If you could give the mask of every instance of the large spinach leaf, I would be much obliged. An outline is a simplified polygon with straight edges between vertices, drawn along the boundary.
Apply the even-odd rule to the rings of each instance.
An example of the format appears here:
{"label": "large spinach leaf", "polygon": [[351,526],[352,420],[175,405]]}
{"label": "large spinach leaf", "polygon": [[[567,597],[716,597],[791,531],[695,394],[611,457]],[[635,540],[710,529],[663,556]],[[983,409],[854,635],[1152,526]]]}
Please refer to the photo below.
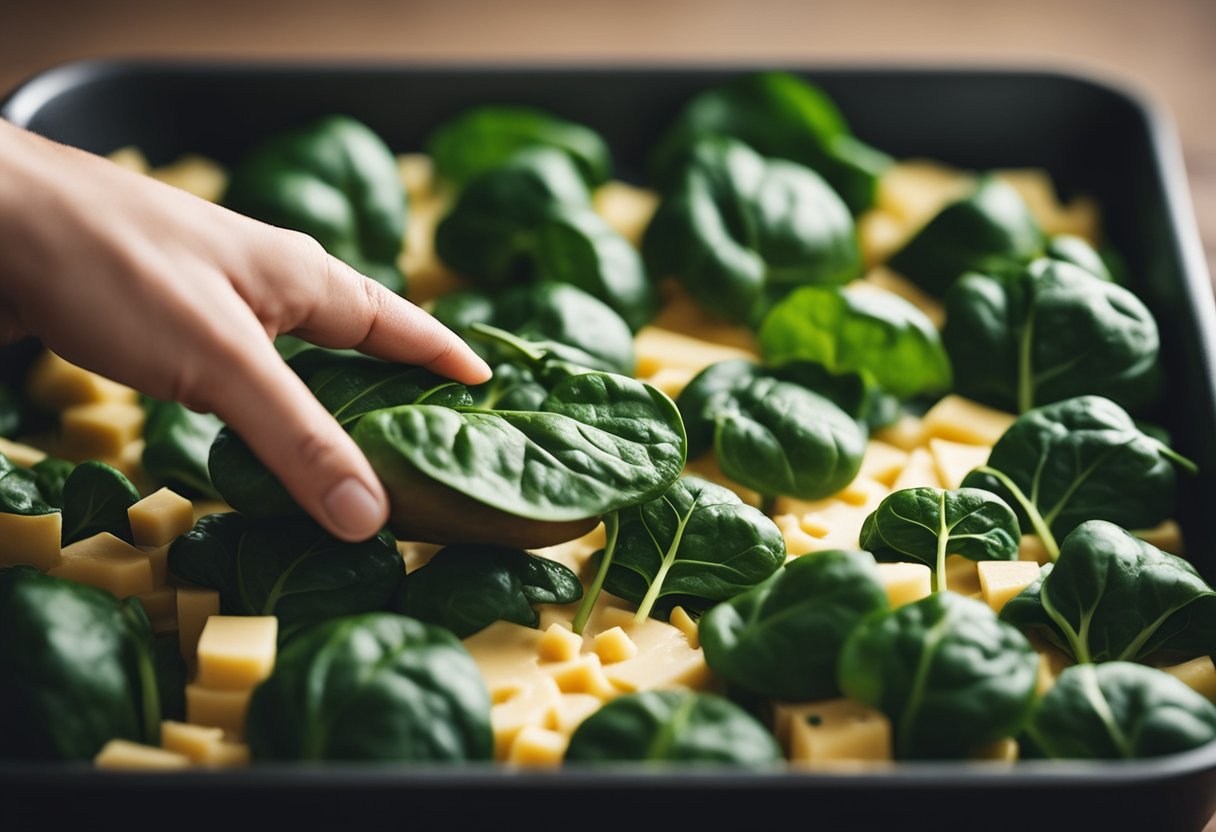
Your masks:
{"label": "large spinach leaf", "polygon": [[860,545],[882,562],[917,561],[934,569],[936,591],[947,590],[946,555],[957,554],[972,560],[1015,560],[1018,556],[1021,533],[1017,517],[1005,502],[990,492],[973,488],[947,490],[929,487],[919,487],[897,491],[886,497],[864,521],[860,535]]}
{"label": "large spinach leaf", "polygon": [[780,365],[796,359],[820,363],[836,374],[857,372],[899,398],[947,390],[951,383],[951,366],[937,329],[921,311],[902,298],[886,292],[850,290],[846,288],[809,286],[798,289],[776,304],[765,318],[759,333],[760,348],[767,364]]}
{"label": "large spinach leaf", "polygon": [[700,620],[698,632],[708,666],[731,684],[769,698],[787,700],[825,699],[840,695],[835,672],[839,654],[847,637],[867,615],[888,608],[887,596],[872,557],[864,552],[833,550],[798,557],[752,589],[712,608]]}
{"label": "large spinach leaf", "polygon": [[52,502],[55,495],[53,483],[48,484],[49,495],[42,490],[43,483],[36,472],[14,464],[7,456],[0,454],[0,512],[19,515],[32,516],[48,514],[61,508]]}
{"label": "large spinach leaf", "polygon": [[106,464],[96,461],[86,461],[75,467],[63,483],[63,509],[62,542],[64,546],[106,531],[128,542],[133,541],[127,510],[140,499],[139,492],[121,472]]}
{"label": "large spinach leaf", "polygon": [[1045,566],[1038,580],[1009,602],[1001,613],[1001,618],[1025,631],[1037,630],[1079,662],[1136,661],[1164,654],[1180,661],[1216,652],[1216,594],[1187,561],[1162,551],[1107,521],[1095,520],[1081,524],[1064,539],[1056,564]]}
{"label": "large spinach leaf", "polygon": [[1038,534],[1054,561],[1059,553],[1058,540],[1089,519],[1105,519],[1132,528],[1150,528],[1173,514],[1176,486],[1175,465],[1193,470],[1194,465],[1140,429],[1122,408],[1101,396],[1082,396],[1037,408],[1021,415],[994,446],[987,464],[968,474],[961,485],[993,491],[1017,510],[1023,531]]}
{"label": "large spinach leaf", "polygon": [[447,630],[390,613],[372,613],[328,620],[299,633],[280,650],[272,675],[254,691],[248,713],[245,735],[256,760],[450,762],[488,761],[492,757],[493,739],[490,724],[490,698],[477,666],[457,638]]}
{"label": "large spinach leaf", "polygon": [[840,285],[860,275],[861,261],[853,220],[846,205],[816,173],[796,163],[780,159],[766,159],[736,140],[711,136],[696,143],[674,186],[666,192],[641,244],[648,271],[655,276],[675,276],[697,303],[721,319],[756,326],[771,304],[802,284]]}
{"label": "large spinach leaf", "polygon": [[384,532],[365,541],[352,543],[335,538],[305,517],[258,521],[232,512],[202,517],[193,529],[176,539],[169,550],[169,568],[172,574],[193,584],[218,590],[225,613],[239,615],[275,615],[280,619],[280,637],[287,637],[303,625],[343,615],[388,609],[404,579],[404,565],[391,534]]}
{"label": "large spinach leaf", "polygon": [[176,402],[145,399],[143,404],[145,413],[143,436],[145,446],[141,459],[145,472],[162,483],[186,495],[218,498],[219,494],[212,485],[208,468],[208,460],[211,447],[224,424],[211,413],[197,413]]}
{"label": "large spinach leaf", "polygon": [[683,764],[691,763],[760,766],[778,763],[781,759],[780,750],[772,736],[759,722],[731,702],[714,694],[668,691],[649,691],[618,697],[602,707],[581,723],[572,736],[565,758],[566,762],[576,764],[599,764],[630,761],[657,764],[677,762]]}
{"label": "large spinach leaf", "polygon": [[484,106],[469,110],[437,128],[428,140],[427,147],[439,176],[459,187],[483,172],[502,165],[524,148],[540,146],[555,148],[567,154],[578,169],[587,187],[593,188],[606,182],[611,172],[611,156],[608,146],[600,135],[591,129],[533,108],[517,106]]}
{"label": "large spinach leaf", "polygon": [[1026,732],[1041,754],[1054,759],[1134,759],[1167,755],[1194,749],[1216,740],[1216,706],[1176,678],[1155,669],[1129,663],[1113,662],[1100,665],[1083,664],[1066,669],[1036,706]]}
{"label": "large spinach leaf", "polygon": [[1128,290],[1067,263],[1043,259],[1006,275],[967,274],[957,281],[946,296],[947,321],[941,335],[954,369],[956,392],[1002,409],[1019,411],[1084,394],[1102,395],[1131,410],[1152,404],[1160,392],[1158,327],[1147,307]]}
{"label": "large spinach leaf", "polygon": [[462,639],[475,634],[496,621],[503,620],[530,627],[538,626],[539,616],[533,604],[568,604],[578,601],[584,593],[577,575],[564,565],[517,549],[486,545],[445,546],[427,564],[411,573],[406,583],[399,607],[401,613],[425,622],[445,627]]}
{"label": "large spinach leaf", "polygon": [[791,160],[815,170],[830,184],[856,215],[873,204],[879,178],[890,165],[892,159],[852,136],[841,113],[822,89],[788,73],[762,72],[744,75],[697,95],[686,105],[651,152],[649,167],[652,178],[663,187],[674,179],[692,144],[706,136],[730,136],[741,140],[765,156]]}
{"label": "large spinach leaf", "polygon": [[67,460],[51,456],[48,456],[31,466],[29,470],[33,473],[39,490],[46,503],[53,509],[62,509],[64,500],[64,487],[67,479],[75,468],[75,464]]}
{"label": "large spinach leaf", "polygon": [[848,638],[839,657],[838,682],[845,696],[883,711],[893,723],[895,755],[900,759],[965,758],[976,748],[1016,734],[1029,716],[1039,670],[1039,657],[1020,631],[1000,621],[987,605],[950,592],[938,592],[918,601],[867,618]]}

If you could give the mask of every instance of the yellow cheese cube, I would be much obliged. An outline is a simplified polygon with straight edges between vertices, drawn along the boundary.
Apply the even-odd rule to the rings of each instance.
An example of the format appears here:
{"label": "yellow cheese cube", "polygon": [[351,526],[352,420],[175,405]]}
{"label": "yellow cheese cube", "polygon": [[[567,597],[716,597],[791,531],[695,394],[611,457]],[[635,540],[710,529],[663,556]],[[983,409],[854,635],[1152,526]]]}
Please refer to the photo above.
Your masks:
{"label": "yellow cheese cube", "polygon": [[597,188],[593,195],[593,208],[605,221],[605,222],[636,247],[640,245],[643,234],[651,219],[658,205],[659,197],[655,191],[639,187],[620,181],[612,180]]}
{"label": "yellow cheese cube", "polygon": [[191,760],[184,755],[163,749],[119,739],[111,739],[94,758],[94,763],[97,768],[117,770],[138,770],[142,771],[175,770],[190,768]]}
{"label": "yellow cheese cube", "polygon": [[743,350],[714,343],[654,326],[647,326],[638,332],[634,342],[637,358],[636,375],[640,377],[651,376],[666,368],[675,368],[696,372],[721,361],[739,359],[755,360],[755,355]]}
{"label": "yellow cheese cube", "polygon": [[167,488],[162,488],[128,508],[128,517],[134,541],[138,546],[158,547],[171,543],[176,537],[190,530],[194,524],[193,507],[190,501]]}
{"label": "yellow cheese cube", "polygon": [[974,760],[1001,762],[1016,762],[1019,757],[1019,746],[1015,739],[1008,737],[977,749],[973,752],[970,758]]}
{"label": "yellow cheese cube", "polygon": [[410,216],[406,234],[406,246],[396,261],[403,272],[409,276],[409,299],[420,305],[426,304],[443,295],[462,288],[464,280],[449,269],[437,256],[434,246],[435,228],[450,206],[446,195],[436,194],[428,198],[410,204]]}
{"label": "yellow cheese cube", "polygon": [[212,615],[207,619],[197,644],[198,671],[196,681],[201,686],[217,690],[242,690],[252,688],[269,676],[274,666],[279,620],[274,616],[234,616]]}
{"label": "yellow cheese cube", "polygon": [[46,514],[29,516],[5,513],[0,513],[0,566],[29,565],[45,571],[53,569],[61,564],[62,515],[59,511]]}
{"label": "yellow cheese cube", "polygon": [[23,467],[31,467],[47,457],[46,452],[35,447],[0,437],[0,453],[16,465]]}
{"label": "yellow cheese cube", "polygon": [[588,717],[602,706],[603,702],[600,698],[591,694],[569,693],[560,695],[559,701],[551,708],[546,717],[545,727],[567,736],[571,735],[578,726]]}
{"label": "yellow cheese cube", "polygon": [[158,588],[170,583],[169,578],[167,559],[171,543],[167,543],[158,547],[139,546],[138,548],[147,555],[152,568],[154,585]]}
{"label": "yellow cheese cube", "polygon": [[1040,538],[1032,534],[1025,534],[1021,536],[1019,547],[1019,560],[1044,565],[1052,561]]}
{"label": "yellow cheese cube", "polygon": [[[837,548],[857,548],[861,528],[866,518],[891,491],[881,483],[858,476],[855,480],[834,496],[823,500],[805,501],[782,498],[777,501],[777,511],[790,513],[797,517],[798,525],[807,538],[799,540],[796,535],[787,535],[787,552],[792,555]],[[787,527],[778,522],[784,533]]]}
{"label": "yellow cheese cube", "polygon": [[1216,702],[1216,669],[1210,656],[1202,656],[1181,664],[1159,668],[1174,676],[1204,696],[1211,701]]}
{"label": "yellow cheese cube", "polygon": [[754,507],[760,507],[762,500],[759,493],[738,484],[729,479],[722,471],[713,453],[705,453],[698,457],[687,461],[685,468],[685,473],[695,475],[733,491],[744,502]]}
{"label": "yellow cheese cube", "polygon": [[678,397],[683,390],[696,375],[696,371],[687,368],[673,367],[663,367],[652,375],[638,379],[660,390],[674,400]]}
{"label": "yellow cheese cube", "polygon": [[41,354],[31,367],[27,380],[27,393],[36,405],[46,410],[59,411],[70,406],[104,402],[122,402],[137,405],[138,394],[133,390],[68,362],[48,350]]}
{"label": "yellow cheese cube", "polygon": [[177,629],[178,625],[177,614],[177,590],[173,587],[161,586],[149,592],[138,594],[137,597],[144,609],[156,633],[166,632]]}
{"label": "yellow cheese cube", "polygon": [[890,213],[878,210],[870,210],[857,217],[856,228],[864,267],[871,268],[886,260],[903,245],[908,237],[908,225]]}
{"label": "yellow cheese cube", "polygon": [[234,510],[224,502],[212,500],[199,500],[193,502],[193,518],[195,523],[204,516],[208,516],[213,514],[228,513]]}
{"label": "yellow cheese cube", "polygon": [[172,721],[163,721],[161,728],[161,742],[164,749],[186,756],[195,764],[216,768],[242,767],[250,762],[249,749],[246,745],[225,740],[223,729]]}
{"label": "yellow cheese cube", "polygon": [[506,762],[511,765],[534,768],[556,768],[560,766],[568,744],[568,737],[558,732],[534,725],[530,725],[521,729],[512,743]]}
{"label": "yellow cheese cube", "polygon": [[959,594],[978,598],[981,594],[981,585],[976,562],[959,555],[948,555],[946,559],[946,579],[948,588],[952,591]]}
{"label": "yellow cheese cube", "polygon": [[186,154],[170,164],[151,170],[150,175],[158,180],[211,202],[219,203],[227,184],[227,176],[223,168],[213,160],[195,154]]}
{"label": "yellow cheese cube", "polygon": [[[674,279],[661,280],[660,287],[663,303],[659,315],[653,323],[654,327],[665,332],[685,335],[694,340],[735,349],[735,354],[722,354],[722,358],[713,358],[708,364],[731,357],[751,357],[755,360],[759,352],[755,334],[746,326],[725,323],[706,312]],[[669,366],[687,366],[699,370],[706,364],[687,349],[694,346],[684,342],[672,341],[676,344],[683,343],[685,349],[681,351],[680,359]],[[642,351],[639,345],[639,375],[650,375],[650,372],[642,372],[640,362]]]}
{"label": "yellow cheese cube", "polygon": [[848,760],[883,761],[892,759],[892,734],[890,721],[880,712],[846,699],[838,699],[814,704],[802,710],[798,717],[790,720],[788,753],[791,760],[801,763],[815,763]]}
{"label": "yellow cheese cube", "polygon": [[980,586],[984,601],[998,614],[1009,601],[1037,579],[1040,571],[1039,564],[1032,561],[984,561],[976,564]]}
{"label": "yellow cheese cube", "polygon": [[1184,543],[1179,525],[1175,520],[1169,519],[1162,522],[1151,529],[1134,531],[1134,535],[1156,547],[1166,552],[1180,556],[1184,556]]}
{"label": "yellow cheese cube", "polygon": [[642,648],[635,658],[610,665],[604,669],[604,675],[617,689],[627,692],[686,688],[696,690],[706,690],[712,685],[712,676],[700,649],[692,649],[682,635],[676,631],[676,638]]}
{"label": "yellow cheese cube", "polygon": [[106,157],[112,162],[120,167],[145,175],[149,172],[150,166],[142,151],[133,146],[127,146],[112,152]]}
{"label": "yellow cheese cube", "polygon": [[1013,169],[996,172],[997,177],[1017,191],[1044,232],[1049,235],[1070,234],[1083,238],[1093,245],[1098,244],[1100,224],[1097,207],[1093,200],[1085,197],[1077,197],[1066,205],[1060,201],[1049,173],[1041,169]]}
{"label": "yellow cheese cube", "polygon": [[555,622],[546,629],[537,646],[538,655],[542,661],[565,662],[575,659],[580,654],[583,643],[583,637],[572,632],[569,628]]}
{"label": "yellow cheese cube", "polygon": [[78,460],[117,457],[127,445],[139,439],[143,428],[144,410],[137,404],[114,401],[104,401],[96,403],[73,405],[64,409],[61,415],[63,451],[68,458]]}
{"label": "yellow cheese cube", "polygon": [[943,488],[956,489],[960,487],[964,478],[975,468],[986,464],[991,451],[991,447],[980,445],[970,445],[932,437],[928,444],[934,461],[936,472]]}
{"label": "yellow cheese cube", "polygon": [[422,153],[408,153],[395,156],[399,178],[411,201],[422,201],[432,196],[436,181],[436,177],[433,160],[429,155]]}
{"label": "yellow cheese cube", "polygon": [[218,690],[204,687],[196,682],[186,686],[186,713],[188,722],[196,725],[217,727],[223,730],[227,738],[234,739],[243,739],[245,720],[252,689],[236,690]]}
{"label": "yellow cheese cube", "polygon": [[1049,691],[1060,674],[1067,668],[1075,664],[1072,659],[1053,645],[1048,643],[1034,633],[1028,633],[1027,638],[1040,656],[1039,674],[1036,684],[1036,694],[1041,697]]}
{"label": "yellow cheese cube", "polygon": [[594,650],[604,664],[610,664],[634,658],[638,653],[638,647],[621,627],[617,626],[599,633],[593,639]]}
{"label": "yellow cheese cube", "polygon": [[921,448],[915,448],[909,455],[907,464],[896,479],[892,486],[892,491],[918,487],[925,487],[942,488],[941,484],[932,455],[928,450]]}
{"label": "yellow cheese cube", "polygon": [[588,693],[607,700],[619,694],[618,690],[606,676],[599,656],[591,652],[574,660],[543,668],[557,684],[562,693]]}
{"label": "yellow cheese cube", "polygon": [[672,609],[669,618],[669,623],[683,633],[692,649],[697,650],[700,646],[699,642],[698,623],[681,606],[677,606]]}
{"label": "yellow cheese cube", "polygon": [[859,473],[859,478],[866,478],[879,482],[889,488],[907,464],[909,455],[907,451],[877,439],[873,439],[868,442]]}
{"label": "yellow cheese cube", "polygon": [[495,743],[495,759],[500,761],[506,759],[516,738],[522,730],[530,726],[542,727],[547,723],[554,708],[558,706],[562,694],[557,684],[553,679],[543,676],[534,676],[525,680],[517,682],[514,689],[504,696],[508,692],[500,689],[491,707],[491,722]]}
{"label": "yellow cheese cube", "polygon": [[148,555],[108,532],[103,532],[64,547],[61,552],[62,562],[49,573],[53,575],[104,589],[121,598],[151,592],[154,588],[152,568]]}
{"label": "yellow cheese cube", "polygon": [[220,613],[219,593],[215,590],[194,588],[177,588],[177,610],[180,647],[183,658],[188,662],[195,662],[199,638],[209,617]]}
{"label": "yellow cheese cube", "polygon": [[924,428],[922,420],[910,414],[904,413],[892,424],[882,428],[873,434],[874,438],[904,451],[911,451],[921,446],[924,438]]}
{"label": "yellow cheese cube", "polygon": [[957,395],[948,395],[935,404],[925,415],[923,420],[926,437],[944,439],[965,444],[991,446],[995,444],[1016,419],[1015,415],[988,407]]}
{"label": "yellow cheese cube", "polygon": [[901,563],[877,563],[879,579],[886,591],[890,607],[894,608],[927,597],[932,591],[932,573],[928,566],[918,563]]}
{"label": "yellow cheese cube", "polygon": [[948,204],[964,197],[975,187],[974,179],[970,174],[934,161],[922,160],[906,160],[896,164],[884,173],[879,182],[876,195],[876,204],[880,209],[904,220],[914,229],[928,222]]}

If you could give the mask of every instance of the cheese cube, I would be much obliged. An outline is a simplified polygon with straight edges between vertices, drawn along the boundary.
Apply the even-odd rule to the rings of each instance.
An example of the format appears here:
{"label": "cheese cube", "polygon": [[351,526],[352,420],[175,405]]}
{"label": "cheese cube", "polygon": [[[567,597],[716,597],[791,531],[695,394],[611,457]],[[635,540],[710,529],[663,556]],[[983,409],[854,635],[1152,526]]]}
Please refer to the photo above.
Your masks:
{"label": "cheese cube", "polygon": [[906,224],[891,214],[877,210],[869,210],[856,218],[856,227],[863,263],[867,267],[873,267],[889,258],[896,251],[902,247],[908,236],[908,229]]}
{"label": "cheese cube", "polygon": [[116,457],[131,443],[139,439],[143,428],[144,411],[138,404],[116,401],[104,401],[69,406],[61,413],[63,452],[68,458],[77,460]]}
{"label": "cheese cube", "polygon": [[943,488],[956,489],[960,487],[964,478],[975,468],[987,463],[991,450],[989,446],[965,444],[933,437],[929,442],[929,448],[934,460],[936,472]]}
{"label": "cheese cube", "polygon": [[555,768],[560,766],[568,744],[568,737],[560,733],[535,725],[529,725],[520,730],[511,746],[506,762],[511,765],[536,768]]}
{"label": "cheese cube", "polygon": [[547,628],[536,646],[539,657],[542,661],[565,662],[575,659],[580,654],[583,643],[583,637],[572,632],[569,628],[555,622]]}
{"label": "cheese cube", "polygon": [[755,360],[755,354],[732,347],[711,343],[705,340],[654,326],[647,326],[639,331],[635,339],[635,349],[637,357],[636,375],[640,377],[652,376],[664,368],[676,368],[698,372],[714,363],[741,358]]}
{"label": "cheese cube", "polygon": [[957,395],[947,395],[935,404],[925,415],[923,421],[927,438],[937,438],[965,444],[991,446],[995,444],[1016,419],[1015,415],[988,407]]}
{"label": "cheese cube", "polygon": [[536,675],[517,681],[509,693],[501,688],[494,693],[494,703],[491,707],[491,723],[495,744],[495,760],[506,760],[517,735],[528,726],[543,727],[548,721],[551,713],[558,704],[562,695],[557,683],[551,678],[541,675]]}
{"label": "cheese cube", "polygon": [[908,413],[904,413],[892,424],[884,427],[874,433],[874,438],[896,448],[909,452],[921,446],[924,436],[924,428],[922,420]]}
{"label": "cheese cube", "polygon": [[966,172],[933,161],[913,159],[899,162],[884,173],[879,182],[876,194],[876,203],[879,208],[903,220],[915,229],[931,220],[946,205],[964,197],[974,188],[974,179]]}
{"label": "cheese cube", "polygon": [[610,665],[604,669],[604,675],[619,690],[629,692],[686,688],[696,690],[705,690],[711,686],[713,678],[700,649],[691,649],[681,634],[677,633],[677,639],[645,647],[635,658]]}
{"label": "cheese cube", "polygon": [[640,380],[660,390],[674,400],[678,397],[683,390],[695,376],[696,372],[688,368],[664,367],[652,375],[640,378]]}
{"label": "cheese cube", "polygon": [[928,566],[918,563],[898,562],[900,563],[877,563],[879,579],[887,593],[889,605],[892,609],[926,597],[932,593],[932,573]]}
{"label": "cheese cube", "polygon": [[1180,556],[1184,556],[1184,545],[1180,527],[1174,519],[1163,521],[1155,527],[1146,530],[1132,531],[1135,536],[1166,552]]}
{"label": "cheese cube", "polygon": [[603,702],[600,698],[591,694],[569,693],[560,695],[559,701],[551,708],[546,716],[545,727],[567,736],[571,735],[583,721],[602,706]]}
{"label": "cheese cube", "polygon": [[1037,579],[1040,571],[1039,564],[1032,561],[985,561],[977,563],[977,569],[983,600],[998,614],[1009,601]]}
{"label": "cheese cube", "polygon": [[894,482],[902,470],[906,467],[908,460],[908,452],[900,448],[877,439],[873,439],[868,442],[858,477],[863,477],[877,481],[889,488]]}
{"label": "cheese cube", "polygon": [[593,195],[593,208],[605,221],[605,222],[636,247],[640,246],[643,234],[658,206],[659,196],[655,191],[639,187],[620,181],[612,180],[597,188]]}
{"label": "cheese cube", "polygon": [[0,437],[0,452],[17,466],[26,467],[31,467],[47,457],[46,452],[32,446]]}
{"label": "cheese cube", "polygon": [[1202,656],[1181,664],[1159,668],[1174,676],[1204,696],[1211,701],[1216,702],[1216,669],[1210,656]]}
{"label": "cheese cube", "polygon": [[71,406],[103,402],[119,402],[134,404],[138,403],[138,394],[133,390],[68,362],[50,351],[45,351],[33,364],[27,378],[27,393],[35,404],[45,410],[59,411]]}
{"label": "cheese cube", "polygon": [[682,632],[693,650],[700,648],[699,639],[698,624],[681,606],[677,606],[672,609],[668,622]]}
{"label": "cheese cube", "polygon": [[152,569],[154,585],[158,588],[170,583],[167,562],[169,549],[171,544],[167,543],[161,546],[153,547],[141,546],[137,547],[147,555]]}
{"label": "cheese cube", "polygon": [[126,146],[109,153],[107,159],[122,168],[145,175],[149,172],[149,164],[142,151],[133,146]]}
{"label": "cheese cube", "polygon": [[29,516],[5,513],[0,513],[0,566],[29,565],[45,571],[53,569],[61,564],[62,515],[59,511],[46,514]]}
{"label": "cheese cube", "polygon": [[880,712],[847,699],[837,699],[810,705],[790,721],[788,754],[791,760],[802,763],[815,763],[845,760],[883,761],[892,759],[892,733],[890,721]]}
{"label": "cheese cube", "polygon": [[214,590],[193,588],[177,588],[177,610],[180,647],[183,658],[188,662],[195,662],[198,642],[206,622],[210,616],[218,615],[220,610],[220,601],[218,592]]}
{"label": "cheese cube", "polygon": [[599,656],[591,652],[572,661],[543,668],[557,684],[562,693],[588,693],[606,700],[618,695],[619,691],[606,676]]}
{"label": "cheese cube", "polygon": [[[708,364],[695,357],[696,345],[713,350],[724,347],[738,351],[733,353],[713,353],[708,363],[739,357],[750,357],[755,361],[759,351],[754,331],[745,326],[726,323],[708,313],[673,279],[660,280],[660,293],[664,303],[652,327],[662,332],[686,336],[693,344],[684,343],[685,348],[678,351],[679,359],[664,366],[685,366],[698,371]],[[662,355],[661,350],[651,350],[652,344],[639,341],[635,342],[639,359],[639,375],[651,375],[653,372],[643,372],[642,352]],[[639,338],[648,331],[644,328],[639,334]],[[653,275],[657,280],[664,276]]]}
{"label": "cheese cube", "polygon": [[1020,540],[1019,547],[1019,560],[1044,565],[1052,561],[1039,536],[1031,534],[1023,534]]}
{"label": "cheese cube", "polygon": [[128,508],[128,517],[135,544],[139,546],[158,547],[171,543],[175,538],[191,529],[194,524],[193,507],[190,501],[167,488],[163,488],[140,500]]}
{"label": "cheese cube", "polygon": [[911,451],[906,465],[892,485],[892,491],[918,487],[929,487],[938,488],[942,487],[932,455],[927,449],[917,448]]}
{"label": "cheese cube", "polygon": [[119,598],[150,592],[154,589],[152,567],[147,555],[119,538],[106,531],[63,547],[62,552],[62,563],[50,571],[52,575],[107,590]]}
{"label": "cheese cube", "polygon": [[227,741],[221,728],[204,726],[172,721],[163,721],[161,728],[161,742],[164,749],[186,756],[195,764],[217,768],[239,767],[249,764],[250,755],[248,746]]}
{"label": "cheese cube", "polygon": [[211,202],[219,202],[225,190],[227,179],[224,169],[213,160],[197,155],[187,154],[170,164],[152,170],[149,175],[158,180]]}
{"label": "cheese cube", "polygon": [[976,562],[959,555],[948,555],[946,559],[946,579],[948,588],[955,593],[978,598],[981,594],[981,586]]}
{"label": "cheese cube", "polygon": [[1036,684],[1036,694],[1041,697],[1049,691],[1060,674],[1067,668],[1076,663],[1055,646],[1049,644],[1034,634],[1027,634],[1028,639],[1040,655],[1040,661],[1038,678]]}
{"label": "cheese cube", "polygon": [[398,175],[404,189],[412,201],[422,201],[431,196],[435,186],[435,173],[433,160],[429,155],[422,153],[397,154],[396,159]]}
{"label": "cheese cube", "polygon": [[216,727],[222,729],[228,739],[243,739],[246,714],[253,689],[235,690],[216,690],[204,687],[197,683],[191,683],[186,686],[186,713],[188,722],[196,725]]}
{"label": "cheese cube", "polygon": [[594,650],[604,664],[610,664],[634,658],[638,653],[638,647],[630,638],[621,627],[617,626],[597,634],[593,639]]}
{"label": "cheese cube", "polygon": [[177,608],[177,590],[173,587],[161,586],[149,592],[138,594],[137,597],[144,609],[153,627],[154,631],[158,633],[166,632],[178,629]]}
{"label": "cheese cube", "polygon": [[212,615],[207,619],[197,644],[198,671],[196,681],[201,686],[215,690],[243,690],[252,688],[269,676],[274,665],[279,620],[274,616],[234,616]]}
{"label": "cheese cube", "polygon": [[191,762],[189,758],[179,753],[120,739],[111,739],[94,758],[94,763],[97,768],[117,770],[138,770],[142,771],[175,770],[190,768]]}

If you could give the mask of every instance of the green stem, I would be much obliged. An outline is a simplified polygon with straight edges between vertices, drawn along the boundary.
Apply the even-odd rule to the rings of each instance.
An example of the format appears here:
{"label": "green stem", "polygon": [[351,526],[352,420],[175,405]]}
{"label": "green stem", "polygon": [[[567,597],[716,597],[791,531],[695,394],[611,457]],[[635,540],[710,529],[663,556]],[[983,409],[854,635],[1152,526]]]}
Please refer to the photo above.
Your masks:
{"label": "green stem", "polygon": [[1010,478],[998,470],[987,466],[981,466],[974,470],[994,477],[1007,489],[1025,512],[1033,527],[1036,534],[1041,540],[1053,563],[1059,559],[1059,546],[1053,534],[1036,507]]}
{"label": "green stem", "polygon": [[657,572],[640,604],[634,619],[635,623],[642,623],[647,619],[660,595],[667,574],[673,564],[678,552],[686,526],[696,509],[696,501],[684,517],[680,519],[672,541]]}
{"label": "green stem", "polygon": [[138,667],[141,689],[141,697],[144,726],[144,741],[151,745],[160,745],[161,713],[158,682],[150,647],[141,646],[138,651]]}
{"label": "green stem", "polygon": [[939,530],[937,540],[936,581],[935,592],[943,592],[947,590],[946,560],[947,554],[947,545],[949,537],[949,531],[946,525],[945,491],[942,491],[939,497]]}
{"label": "green stem", "polygon": [[619,530],[619,517],[617,512],[613,512],[606,517],[604,521],[606,530],[606,543],[599,567],[591,585],[588,589],[577,611],[572,623],[572,629],[575,634],[581,635],[594,608],[613,558]]}
{"label": "green stem", "polygon": [[1033,409],[1034,403],[1034,384],[1032,364],[1032,338],[1034,326],[1034,308],[1032,304],[1026,321],[1021,334],[1019,351],[1018,407],[1021,414]]}

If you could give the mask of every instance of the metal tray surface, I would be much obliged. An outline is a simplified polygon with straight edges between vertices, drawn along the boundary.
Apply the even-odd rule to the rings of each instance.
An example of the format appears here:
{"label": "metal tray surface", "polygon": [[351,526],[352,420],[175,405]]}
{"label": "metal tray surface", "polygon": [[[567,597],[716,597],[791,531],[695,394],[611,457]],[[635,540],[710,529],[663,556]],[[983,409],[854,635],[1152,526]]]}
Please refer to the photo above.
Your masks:
{"label": "metal tray surface", "polygon": [[[238,826],[241,818],[321,823],[351,821],[557,823],[609,807],[622,821],[707,824],[712,828],[786,817],[786,812],[824,828],[1017,828],[1200,829],[1216,808],[1216,744],[1186,754],[1129,763],[903,763],[878,771],[830,773],[661,770],[566,771],[545,774],[467,767],[446,769],[391,766],[258,766],[248,771],[150,774],[99,772],[86,766],[0,763],[0,804],[5,818],[109,815],[123,808],[174,807],[192,826],[207,819]],[[835,99],[858,136],[897,157],[928,157],[968,168],[1046,167],[1064,195],[1087,192],[1099,201],[1108,238],[1126,259],[1135,289],[1158,316],[1168,372],[1166,403],[1154,417],[1171,431],[1180,450],[1198,462],[1203,472],[1183,488],[1179,513],[1191,559],[1210,582],[1216,579],[1216,536],[1209,511],[1216,493],[1216,309],[1196,229],[1177,140],[1166,115],[1136,94],[1091,78],[1045,69],[783,66],[817,83]],[[602,132],[613,150],[618,177],[639,179],[645,152],[684,101],[704,88],[761,65],[612,65],[272,64],[209,62],[104,61],[68,64],[39,74],[0,103],[0,116],[51,138],[101,154],[135,144],[157,165],[190,151],[230,163],[261,137],[317,116],[341,111],[368,123],[396,152],[420,150],[431,128],[473,104],[514,103],[544,107]]]}

